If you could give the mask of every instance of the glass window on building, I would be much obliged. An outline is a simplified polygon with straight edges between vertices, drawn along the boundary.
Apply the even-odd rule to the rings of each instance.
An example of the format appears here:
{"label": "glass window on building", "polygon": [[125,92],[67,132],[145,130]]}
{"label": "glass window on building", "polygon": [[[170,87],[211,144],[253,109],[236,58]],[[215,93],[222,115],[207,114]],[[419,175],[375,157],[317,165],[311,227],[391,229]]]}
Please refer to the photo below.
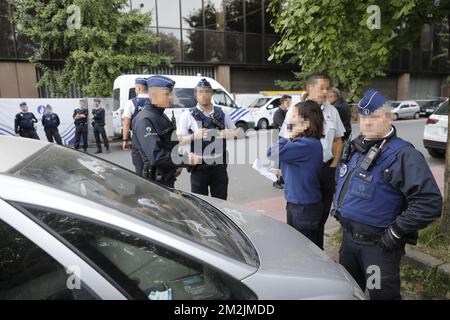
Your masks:
{"label": "glass window on building", "polygon": [[225,0],[226,27],[226,31],[234,31],[243,32],[244,26],[244,0]]}
{"label": "glass window on building", "polygon": [[159,28],[159,33],[158,35],[160,39],[159,46],[160,44],[160,52],[167,55],[172,56],[174,60],[172,61],[181,61],[181,33],[180,29]]}
{"label": "glass window on building", "polygon": [[8,1],[1,1],[0,4],[0,16],[8,16],[9,14],[9,6]]}
{"label": "glass window on building", "polygon": [[157,5],[158,26],[161,27],[180,28],[180,11],[179,0],[158,0]]}
{"label": "glass window on building", "polygon": [[142,13],[150,13],[151,15],[151,22],[150,26],[156,27],[157,23],[156,14],[156,0],[131,0],[131,8],[137,10]]}
{"label": "glass window on building", "polygon": [[0,57],[5,58],[15,58],[14,39],[14,35],[12,30],[12,26],[8,19],[5,17],[0,16]]}
{"label": "glass window on building", "polygon": [[247,59],[247,63],[250,63],[261,64],[263,59],[262,52],[262,35],[260,34],[247,34],[246,39],[246,47]]}
{"label": "glass window on building", "polygon": [[268,0],[264,0],[264,14],[265,32],[267,34],[275,34],[275,30],[274,29],[271,25],[271,20],[275,19],[271,12],[268,11],[268,9],[270,1]]}
{"label": "glass window on building", "polygon": [[242,33],[226,33],[227,56],[227,60],[228,62],[237,63],[243,63],[244,61],[244,34]]}
{"label": "glass window on building", "polygon": [[269,58],[270,54],[270,49],[279,39],[279,37],[275,35],[267,35],[265,36],[264,49],[265,54],[264,58],[264,62],[267,63],[275,63],[275,60],[269,62],[267,59]]}
{"label": "glass window on building", "polygon": [[246,0],[246,31],[252,33],[262,33],[262,1],[260,0]]}
{"label": "glass window on building", "polygon": [[203,15],[202,0],[182,0],[181,3],[182,25],[183,28],[203,28]]}
{"label": "glass window on building", "polygon": [[215,30],[221,30],[221,31],[225,30],[225,23],[224,0],[204,0],[205,27],[206,29]]}
{"label": "glass window on building", "polygon": [[221,62],[225,60],[224,53],[225,49],[224,44],[224,32],[205,32],[206,44],[206,60],[209,62],[216,63]]}
{"label": "glass window on building", "polygon": [[183,61],[196,61],[200,62],[204,61],[204,34],[203,30],[195,29],[184,29],[183,32]]}

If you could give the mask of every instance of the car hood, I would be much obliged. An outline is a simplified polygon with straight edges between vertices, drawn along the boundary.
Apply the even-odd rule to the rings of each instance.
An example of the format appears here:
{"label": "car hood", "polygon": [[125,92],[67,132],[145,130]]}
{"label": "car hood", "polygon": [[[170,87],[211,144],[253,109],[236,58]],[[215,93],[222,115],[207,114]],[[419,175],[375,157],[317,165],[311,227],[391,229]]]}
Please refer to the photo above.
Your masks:
{"label": "car hood", "polygon": [[202,196],[200,197],[215,207],[229,217],[247,236],[254,246],[258,254],[260,265],[260,269],[270,272],[293,275],[300,274],[306,276],[326,278],[347,281],[343,273],[341,267],[337,264],[320,249],[308,239],[299,232],[290,226],[266,215],[248,210],[229,202]]}

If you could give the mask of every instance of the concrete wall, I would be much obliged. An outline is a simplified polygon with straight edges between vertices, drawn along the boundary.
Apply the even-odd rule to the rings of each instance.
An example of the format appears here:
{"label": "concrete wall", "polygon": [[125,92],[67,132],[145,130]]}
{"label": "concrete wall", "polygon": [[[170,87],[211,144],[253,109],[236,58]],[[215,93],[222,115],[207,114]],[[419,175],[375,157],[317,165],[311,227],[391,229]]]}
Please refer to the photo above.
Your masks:
{"label": "concrete wall", "polygon": [[38,96],[36,73],[34,65],[27,62],[0,62],[0,98],[37,98]]}

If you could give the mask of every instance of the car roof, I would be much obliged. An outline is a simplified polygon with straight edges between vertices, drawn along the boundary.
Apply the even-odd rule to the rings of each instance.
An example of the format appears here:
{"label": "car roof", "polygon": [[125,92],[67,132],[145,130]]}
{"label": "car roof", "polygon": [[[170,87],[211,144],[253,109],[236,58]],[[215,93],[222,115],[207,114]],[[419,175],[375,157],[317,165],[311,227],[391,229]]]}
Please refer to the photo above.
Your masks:
{"label": "car roof", "polygon": [[37,140],[10,136],[0,136],[0,149],[7,155],[0,156],[0,173],[4,173],[8,171],[24,160],[31,156],[48,145],[48,143]]}

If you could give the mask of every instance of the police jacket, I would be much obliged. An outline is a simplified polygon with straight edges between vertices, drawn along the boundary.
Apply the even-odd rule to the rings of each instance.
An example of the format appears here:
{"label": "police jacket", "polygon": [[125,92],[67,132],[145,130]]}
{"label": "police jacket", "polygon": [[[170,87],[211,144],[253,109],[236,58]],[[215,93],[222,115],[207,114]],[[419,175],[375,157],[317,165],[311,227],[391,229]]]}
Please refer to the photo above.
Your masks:
{"label": "police jacket", "polygon": [[74,120],[74,122],[75,126],[86,125],[88,124],[88,109],[86,108],[82,109],[79,108],[75,109],[73,114],[73,118],[78,114],[82,114],[86,116],[85,118],[81,118],[77,120]]}
{"label": "police jacket", "polygon": [[139,112],[132,122],[132,129],[134,133],[132,144],[133,149],[136,148],[141,156],[144,163],[148,163],[152,167],[164,172],[172,171],[180,166],[172,162],[172,149],[178,145],[178,140],[175,132],[176,126],[164,113],[164,109],[147,103],[143,110]]}
{"label": "police jacket", "polygon": [[280,107],[275,111],[273,121],[273,127],[276,129],[280,129],[282,126],[284,122],[287,112],[287,110],[284,110]]}
{"label": "police jacket", "polygon": [[92,124],[93,126],[97,125],[100,126],[104,126],[105,124],[105,109],[101,108],[97,108],[99,109],[93,109],[92,112],[93,116],[93,120]]}
{"label": "police jacket", "polygon": [[33,113],[29,112],[21,112],[16,115],[14,124],[15,132],[16,134],[24,130],[34,130],[34,124],[33,119],[36,123],[38,121],[37,120]]}
{"label": "police jacket", "polygon": [[401,236],[417,234],[418,230],[427,226],[441,215],[442,205],[442,196],[431,171],[423,155],[409,143],[397,137],[395,129],[395,127],[372,166],[366,170],[361,165],[371,146],[380,145],[382,140],[378,141],[366,141],[361,135],[352,141],[352,154],[348,163],[341,166],[333,205],[339,211],[341,216],[352,221],[375,227],[384,228],[392,225]]}
{"label": "police jacket", "polygon": [[46,128],[57,128],[60,124],[60,120],[57,114],[53,113],[49,114],[47,114],[43,115],[42,119],[42,123],[45,129]]}

